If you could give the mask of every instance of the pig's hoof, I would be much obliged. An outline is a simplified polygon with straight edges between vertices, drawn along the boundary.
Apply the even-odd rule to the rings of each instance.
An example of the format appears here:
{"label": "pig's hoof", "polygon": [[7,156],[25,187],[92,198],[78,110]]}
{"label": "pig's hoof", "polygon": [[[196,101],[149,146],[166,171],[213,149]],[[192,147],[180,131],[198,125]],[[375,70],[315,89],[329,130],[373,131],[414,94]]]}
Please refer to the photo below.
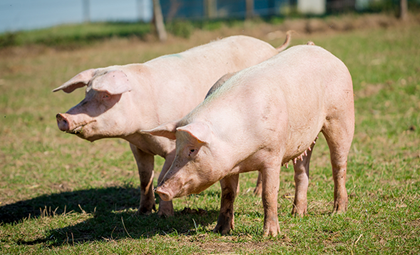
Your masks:
{"label": "pig's hoof", "polygon": [[175,213],[171,212],[158,211],[157,215],[160,217],[164,218],[174,216],[174,214]]}
{"label": "pig's hoof", "polygon": [[273,226],[266,227],[264,228],[264,232],[263,236],[270,236],[274,237],[278,235],[280,231],[278,223],[276,227],[275,225]]}
{"label": "pig's hoof", "polygon": [[169,209],[163,208],[159,208],[157,215],[164,218],[174,216],[174,213],[173,208]]}
{"label": "pig's hoof", "polygon": [[255,196],[261,197],[262,193],[262,187],[261,186],[257,186],[254,190],[253,192]]}
{"label": "pig's hoof", "polygon": [[138,210],[137,213],[137,214],[142,215],[148,215],[152,214],[152,210],[155,211],[156,211],[156,208],[154,203],[153,206],[145,206],[141,205]]}
{"label": "pig's hoof", "polygon": [[333,215],[337,214],[341,214],[346,212],[347,210],[347,202],[340,202],[342,203],[336,202],[334,205],[333,211],[332,213]]}
{"label": "pig's hoof", "polygon": [[346,211],[347,210],[334,209],[332,213],[332,215],[340,214],[344,214]]}
{"label": "pig's hoof", "polygon": [[172,201],[163,201],[161,200],[159,204],[158,216],[163,217],[169,217],[174,216],[174,211]]}
{"label": "pig's hoof", "polygon": [[223,235],[225,235],[229,233],[231,229],[234,229],[234,220],[233,213],[220,213],[219,215],[217,224],[214,230],[212,231],[215,233],[219,233]]}
{"label": "pig's hoof", "polygon": [[305,207],[301,207],[293,206],[293,208],[291,214],[294,216],[304,217],[307,213],[307,208]]}
{"label": "pig's hoof", "polygon": [[229,234],[229,233],[231,229],[229,225],[230,224],[223,224],[225,225],[219,224],[218,223],[213,231],[215,233],[220,233],[221,235],[225,235]]}
{"label": "pig's hoof", "polygon": [[142,211],[138,210],[137,214],[140,215],[147,215],[145,216],[150,215],[152,214],[152,211]]}

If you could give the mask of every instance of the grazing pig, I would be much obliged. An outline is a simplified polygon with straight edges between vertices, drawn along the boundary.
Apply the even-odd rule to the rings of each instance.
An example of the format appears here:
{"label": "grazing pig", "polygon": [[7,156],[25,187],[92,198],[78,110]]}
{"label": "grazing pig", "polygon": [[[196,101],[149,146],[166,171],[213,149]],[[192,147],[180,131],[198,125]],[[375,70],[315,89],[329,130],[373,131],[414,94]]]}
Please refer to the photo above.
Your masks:
{"label": "grazing pig", "polygon": [[334,212],[344,212],[347,207],[347,192],[345,187],[347,159],[354,131],[354,110],[352,81],[349,71],[341,61],[326,50],[314,45],[303,45],[293,47],[260,64],[241,71],[231,77],[191,112],[179,121],[171,122],[143,133],[176,139],[176,155],[172,165],[157,187],[157,192],[164,201],[194,193],[199,193],[219,180],[222,187],[221,208],[215,232],[228,233],[234,225],[233,203],[238,191],[238,174],[258,169],[262,178],[262,196],[264,211],[264,235],[276,236],[279,231],[277,211],[277,196],[279,188],[279,173],[281,167],[290,161],[294,164],[296,188],[292,214],[304,215],[307,211],[307,196],[310,156],[319,132],[323,133],[329,146],[334,183]]}
{"label": "grazing pig", "polygon": [[[228,73],[223,76],[213,85],[209,91],[206,96],[206,98],[209,96],[221,86],[231,77],[237,73]],[[262,192],[262,180],[261,175],[259,172],[255,189],[254,190],[254,194],[258,196],[261,196]],[[308,41],[307,44],[308,45],[315,45],[312,41]]]}
{"label": "grazing pig", "polygon": [[[182,118],[203,100],[210,87],[223,75],[230,72],[235,72],[259,63],[273,56],[287,47],[290,40],[290,33],[288,33],[284,44],[276,49],[267,43],[251,37],[243,36],[233,36],[191,49],[178,54],[163,56],[141,64],[134,64],[86,70],[80,73],[53,91],[62,90],[67,93],[86,86],[86,96],[80,103],[65,113],[56,114],[57,123],[60,130],[77,136],[92,142],[102,138],[122,138],[128,141],[137,164],[140,177],[141,195],[139,213],[150,214],[155,207],[155,202],[153,190],[153,181],[154,155],[159,155],[166,159],[161,175],[165,173],[172,163],[175,153],[175,142],[162,137],[153,137],[140,133],[140,130],[154,128],[164,123]],[[158,214],[165,216],[173,215],[172,202],[161,201]]]}

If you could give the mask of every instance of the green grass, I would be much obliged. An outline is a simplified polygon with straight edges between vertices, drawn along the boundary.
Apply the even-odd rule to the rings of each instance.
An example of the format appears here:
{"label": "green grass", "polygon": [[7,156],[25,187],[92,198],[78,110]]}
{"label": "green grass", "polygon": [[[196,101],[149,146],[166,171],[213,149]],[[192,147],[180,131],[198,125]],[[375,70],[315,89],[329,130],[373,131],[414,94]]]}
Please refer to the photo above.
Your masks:
{"label": "green grass", "polygon": [[75,24],[63,25],[49,28],[34,30],[0,34],[0,47],[25,45],[40,44],[50,46],[78,46],[113,37],[133,37],[144,38],[150,31],[152,26],[148,23],[120,23],[116,22],[114,23],[97,23]]}
{"label": "green grass", "polygon": [[[50,91],[79,72],[89,68],[145,61],[163,54],[173,53],[207,41],[193,37],[188,43],[176,40],[168,44],[151,44],[118,40],[72,51],[47,49],[39,52],[23,47],[17,51],[6,52],[0,59],[0,254],[7,254],[110,254],[188,254],[229,253],[250,254],[273,253],[300,254],[336,253],[353,254],[418,254],[420,250],[420,61],[419,24],[385,29],[355,31],[325,35],[294,36],[291,43],[298,44],[311,40],[335,54],[347,65],[352,75],[355,89],[356,131],[349,159],[347,188],[349,195],[349,208],[346,214],[332,216],[333,186],[327,145],[321,135],[312,157],[308,203],[308,216],[299,219],[290,215],[294,191],[293,170],[284,168],[280,178],[279,204],[278,211],[281,233],[275,238],[262,238],[263,212],[261,198],[251,195],[257,176],[255,172],[242,175],[240,179],[241,190],[235,204],[235,229],[227,236],[211,233],[216,224],[220,201],[220,185],[216,184],[200,194],[174,200],[175,217],[160,218],[156,215],[145,216],[136,214],[139,201],[139,180],[133,157],[126,142],[119,140],[103,140],[91,143],[60,132],[55,125],[55,113],[66,111],[84,97],[83,91],[77,91],[69,95]],[[162,159],[156,157],[156,176],[163,163]],[[272,44],[281,44],[280,39]]]}
{"label": "green grass", "polygon": [[[72,48],[91,45],[91,44],[112,38],[138,38],[144,40],[146,36],[153,33],[154,29],[151,23],[119,22],[94,22],[96,23],[72,24],[63,25],[47,28],[34,30],[14,32],[7,32],[0,34],[0,49],[12,46],[42,45],[59,48]],[[167,32],[172,34],[177,37],[188,38],[191,36],[195,29],[200,29],[209,31],[213,31],[221,28],[225,26],[228,27],[243,26],[243,21],[235,19],[230,20],[198,21],[191,21],[177,20],[166,24],[166,28]]]}

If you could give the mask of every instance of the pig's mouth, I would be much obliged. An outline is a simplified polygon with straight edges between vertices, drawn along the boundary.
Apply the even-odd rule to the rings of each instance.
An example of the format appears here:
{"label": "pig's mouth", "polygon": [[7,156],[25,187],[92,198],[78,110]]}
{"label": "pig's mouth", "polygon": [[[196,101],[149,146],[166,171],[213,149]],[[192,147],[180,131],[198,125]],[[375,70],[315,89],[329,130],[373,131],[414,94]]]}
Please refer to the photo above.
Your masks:
{"label": "pig's mouth", "polygon": [[78,125],[74,128],[71,130],[65,132],[72,134],[79,135],[83,133],[83,128],[87,125],[93,122],[96,122],[96,120],[92,120],[88,122],[82,123]]}
{"label": "pig's mouth", "polygon": [[175,181],[177,182],[172,183],[172,185],[165,185],[161,183],[155,190],[156,194],[157,192],[163,201],[169,201],[175,198],[186,196],[190,194],[197,194],[203,191],[212,185],[213,183],[207,185],[195,187],[190,184],[190,181],[183,182],[179,181]]}
{"label": "pig's mouth", "polygon": [[155,190],[156,193],[158,193],[162,200],[167,201],[171,201],[173,198],[182,196],[183,191],[182,188],[182,184],[178,183],[177,183],[176,187],[173,187],[169,188],[168,186],[164,185],[159,185]]}

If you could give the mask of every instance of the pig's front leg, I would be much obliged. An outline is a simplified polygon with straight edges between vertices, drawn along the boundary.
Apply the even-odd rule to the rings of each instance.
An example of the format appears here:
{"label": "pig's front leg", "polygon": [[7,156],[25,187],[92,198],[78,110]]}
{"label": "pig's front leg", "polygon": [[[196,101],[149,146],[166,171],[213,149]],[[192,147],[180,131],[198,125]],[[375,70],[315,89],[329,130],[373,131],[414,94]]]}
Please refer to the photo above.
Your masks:
{"label": "pig's front leg", "polygon": [[221,233],[222,235],[230,233],[230,229],[234,229],[234,208],[233,210],[234,201],[239,190],[239,174],[226,177],[221,180],[220,181],[222,191],[221,202],[221,207],[219,215],[217,224],[213,232],[217,233]]}
{"label": "pig's front leg", "polygon": [[263,185],[262,192],[262,198],[264,210],[264,226],[263,230],[264,236],[276,236],[280,232],[278,220],[277,207],[277,201],[279,186],[279,177],[281,164],[274,164],[270,166],[267,166],[261,170],[262,184]]}
{"label": "pig's front leg", "polygon": [[130,143],[130,147],[135,158],[137,164],[140,180],[140,189],[141,193],[140,204],[138,211],[138,213],[147,215],[152,213],[152,210],[156,210],[155,205],[154,194],[153,190],[154,164],[154,155],[145,153],[141,151],[134,145]]}
{"label": "pig's front leg", "polygon": [[[158,215],[161,216],[166,217],[173,216],[174,214],[173,204],[172,201],[165,201],[161,199],[160,198],[159,204]],[[174,150],[168,154],[165,159],[165,162],[162,168],[162,170],[158,178],[158,185],[162,182],[163,178],[169,169],[172,164],[175,157],[175,150]]]}

